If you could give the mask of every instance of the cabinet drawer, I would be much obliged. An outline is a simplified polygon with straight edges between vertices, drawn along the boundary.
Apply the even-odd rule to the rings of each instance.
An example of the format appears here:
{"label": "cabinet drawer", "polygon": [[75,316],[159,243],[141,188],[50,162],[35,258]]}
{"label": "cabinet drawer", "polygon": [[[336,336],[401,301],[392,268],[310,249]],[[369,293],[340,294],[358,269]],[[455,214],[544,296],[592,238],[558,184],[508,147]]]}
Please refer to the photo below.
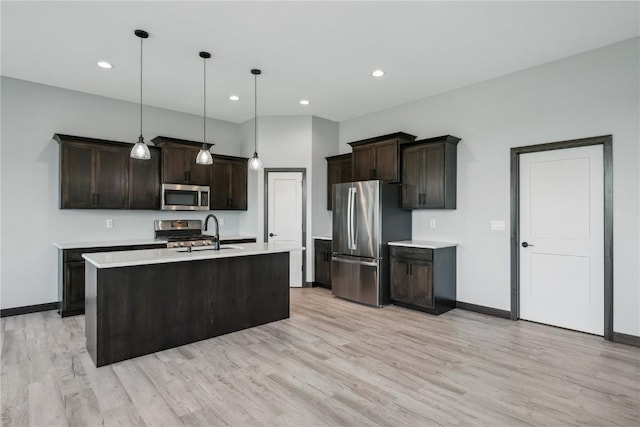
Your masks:
{"label": "cabinet drawer", "polygon": [[433,250],[431,249],[410,247],[396,246],[390,246],[390,256],[394,258],[402,258],[411,260],[426,261],[432,261],[433,257]]}

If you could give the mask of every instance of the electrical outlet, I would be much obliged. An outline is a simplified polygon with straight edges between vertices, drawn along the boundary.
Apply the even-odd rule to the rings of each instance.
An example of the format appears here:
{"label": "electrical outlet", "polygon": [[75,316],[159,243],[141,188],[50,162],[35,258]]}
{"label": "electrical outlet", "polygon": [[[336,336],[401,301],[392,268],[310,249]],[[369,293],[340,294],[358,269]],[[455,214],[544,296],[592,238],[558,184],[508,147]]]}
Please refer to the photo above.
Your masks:
{"label": "electrical outlet", "polygon": [[429,225],[430,223],[430,228],[436,228],[436,221],[435,219],[431,219]]}
{"label": "electrical outlet", "polygon": [[113,219],[106,219],[106,228],[110,229],[114,227],[114,223]]}
{"label": "electrical outlet", "polygon": [[504,231],[505,229],[505,221],[501,220],[491,220],[490,225],[490,229],[493,231]]}
{"label": "electrical outlet", "polygon": [[224,217],[220,217],[219,219],[218,217],[219,226],[224,226],[225,222],[225,221]]}

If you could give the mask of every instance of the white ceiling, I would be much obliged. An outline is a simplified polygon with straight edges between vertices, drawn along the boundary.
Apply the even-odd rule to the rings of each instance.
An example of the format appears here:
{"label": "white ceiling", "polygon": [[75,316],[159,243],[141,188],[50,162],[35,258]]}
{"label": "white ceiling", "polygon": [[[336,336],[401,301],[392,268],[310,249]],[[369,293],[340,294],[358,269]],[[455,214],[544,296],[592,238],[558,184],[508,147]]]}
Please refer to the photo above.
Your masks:
{"label": "white ceiling", "polygon": [[[313,115],[341,121],[579,53],[639,35],[639,2],[332,2],[259,2],[167,1],[63,2],[1,1],[1,71],[3,75],[139,103],[139,39],[132,34],[136,28],[147,30],[151,37],[144,42],[144,104],[202,115],[203,66],[197,52],[208,49],[214,57],[208,62],[208,116],[241,123],[253,116],[253,78],[249,69],[256,67],[264,70],[258,81],[259,115]],[[97,60],[109,60],[116,68],[107,71],[96,67]],[[369,73],[379,67],[387,73],[383,78],[373,79]],[[243,98],[235,104],[227,99],[231,93]],[[303,97],[312,103],[302,107],[298,102]]]}

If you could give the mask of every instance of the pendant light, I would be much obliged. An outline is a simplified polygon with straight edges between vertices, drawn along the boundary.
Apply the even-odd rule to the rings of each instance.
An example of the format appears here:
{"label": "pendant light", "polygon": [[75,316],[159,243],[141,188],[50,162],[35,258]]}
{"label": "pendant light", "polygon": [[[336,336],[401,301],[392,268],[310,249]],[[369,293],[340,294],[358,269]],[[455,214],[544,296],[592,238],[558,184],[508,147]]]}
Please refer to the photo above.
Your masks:
{"label": "pendant light", "polygon": [[249,160],[248,165],[249,170],[258,170],[262,169],[262,162],[258,156],[257,149],[257,76],[261,74],[261,69],[252,69],[250,73],[254,75],[254,131],[254,152],[253,157]]}
{"label": "pendant light", "polygon": [[149,34],[143,30],[135,30],[134,33],[136,36],[140,38],[140,134],[138,140],[135,144],[130,153],[130,158],[138,159],[147,160],[151,158],[149,147],[145,144],[142,132],[142,63],[142,51],[143,39],[149,38]]}
{"label": "pendant light", "polygon": [[208,147],[206,143],[206,119],[207,121],[206,112],[206,60],[211,57],[210,52],[203,51],[198,54],[203,59],[204,69],[204,96],[203,133],[203,145],[196,158],[196,164],[209,165],[213,164],[213,159]]}

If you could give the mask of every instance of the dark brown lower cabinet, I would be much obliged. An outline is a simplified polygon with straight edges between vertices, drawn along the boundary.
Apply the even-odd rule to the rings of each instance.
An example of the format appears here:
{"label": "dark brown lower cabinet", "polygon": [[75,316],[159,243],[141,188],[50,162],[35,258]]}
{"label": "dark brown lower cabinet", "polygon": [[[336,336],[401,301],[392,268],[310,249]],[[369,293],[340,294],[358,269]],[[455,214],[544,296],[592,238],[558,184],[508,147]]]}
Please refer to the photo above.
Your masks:
{"label": "dark brown lower cabinet", "polygon": [[331,289],[331,267],[332,245],[331,240],[315,239],[314,242],[314,257],[315,285]]}
{"label": "dark brown lower cabinet", "polygon": [[64,264],[64,275],[65,279],[63,283],[64,288],[63,291],[66,312],[84,312],[85,289],[84,285],[85,281],[85,265],[84,261],[75,261],[73,262],[68,262]]}
{"label": "dark brown lower cabinet", "polygon": [[456,307],[456,247],[432,249],[396,246],[390,246],[390,293],[392,302],[398,305],[434,314],[440,314]]}
{"label": "dark brown lower cabinet", "polygon": [[146,249],[166,248],[166,243],[159,243],[157,244],[126,246],[100,247],[73,249],[59,249],[59,271],[58,286],[59,314],[63,317],[85,313],[85,261],[82,257],[82,253],[109,252]]}

